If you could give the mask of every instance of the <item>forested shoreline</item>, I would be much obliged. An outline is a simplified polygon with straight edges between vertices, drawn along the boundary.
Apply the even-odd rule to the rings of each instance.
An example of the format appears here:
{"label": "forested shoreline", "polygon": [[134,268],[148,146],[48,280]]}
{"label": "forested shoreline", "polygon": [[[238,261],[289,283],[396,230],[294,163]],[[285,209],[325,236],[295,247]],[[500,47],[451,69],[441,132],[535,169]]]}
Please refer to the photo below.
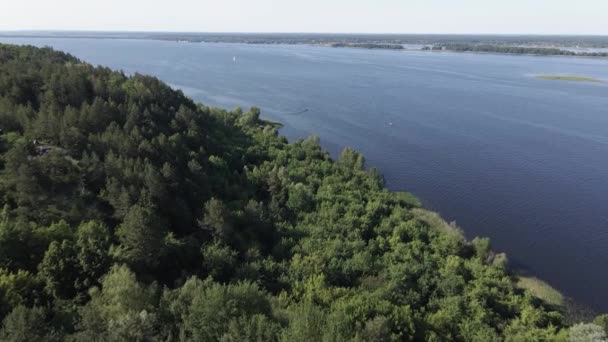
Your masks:
{"label": "forested shoreline", "polygon": [[550,56],[608,57],[608,36],[510,35],[487,35],[417,34],[362,34],[302,33],[235,33],[157,32],[107,32],[85,31],[27,31],[5,32],[0,31],[0,37],[15,38],[121,39],[152,40],[198,43],[219,43],[265,45],[308,45],[328,47],[397,50],[441,51],[495,53],[504,54],[522,54]]}
{"label": "forested shoreline", "polygon": [[512,54],[525,54],[532,55],[555,56],[570,56],[593,57],[608,57],[608,52],[577,52],[554,47],[539,47],[517,46],[506,46],[482,44],[481,45],[465,44],[441,44],[426,48],[429,50],[444,50],[458,52],[480,52],[489,53]]}
{"label": "forested shoreline", "polygon": [[377,169],[366,167],[364,156],[347,147],[334,161],[314,136],[291,143],[278,134],[276,125],[261,119],[258,108],[226,110],[200,105],[155,78],[138,74],[131,76],[103,67],[94,67],[64,53],[43,47],[0,45],[0,253],[0,341],[505,341],[559,340],[606,336],[608,315],[598,316],[593,323],[574,324],[560,307],[515,284],[518,280],[509,270],[506,255],[493,253],[488,238],[465,239],[459,229],[428,211],[409,193],[388,191]]}

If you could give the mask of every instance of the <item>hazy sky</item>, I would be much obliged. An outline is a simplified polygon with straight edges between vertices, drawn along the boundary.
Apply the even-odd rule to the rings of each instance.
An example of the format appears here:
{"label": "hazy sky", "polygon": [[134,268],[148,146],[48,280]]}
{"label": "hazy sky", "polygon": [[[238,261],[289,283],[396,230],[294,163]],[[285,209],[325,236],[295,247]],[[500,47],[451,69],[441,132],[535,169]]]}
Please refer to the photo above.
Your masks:
{"label": "hazy sky", "polygon": [[0,30],[89,30],[251,32],[358,32],[381,33],[527,33],[550,34],[608,34],[608,0],[365,0],[101,0],[0,0]]}

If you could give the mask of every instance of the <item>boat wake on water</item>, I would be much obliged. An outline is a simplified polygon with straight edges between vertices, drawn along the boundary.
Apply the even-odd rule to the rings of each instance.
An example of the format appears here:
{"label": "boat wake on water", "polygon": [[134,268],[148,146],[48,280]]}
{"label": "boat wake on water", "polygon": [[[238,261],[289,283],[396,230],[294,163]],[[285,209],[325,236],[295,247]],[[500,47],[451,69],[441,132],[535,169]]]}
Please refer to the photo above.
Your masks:
{"label": "boat wake on water", "polygon": [[299,111],[286,113],[286,115],[300,115],[310,111],[310,109],[309,108],[305,108]]}

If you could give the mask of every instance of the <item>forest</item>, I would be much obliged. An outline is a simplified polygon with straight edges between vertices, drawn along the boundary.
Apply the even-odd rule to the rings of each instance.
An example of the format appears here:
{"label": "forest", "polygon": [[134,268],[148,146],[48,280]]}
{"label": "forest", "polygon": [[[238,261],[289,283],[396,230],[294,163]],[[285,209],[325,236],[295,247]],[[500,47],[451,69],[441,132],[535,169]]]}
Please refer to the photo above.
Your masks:
{"label": "forest", "polygon": [[328,46],[336,48],[352,48],[373,49],[377,49],[398,50],[403,50],[405,46],[398,44],[388,44],[366,43],[332,43]]}
{"label": "forest", "polygon": [[62,52],[28,46],[0,45],[0,302],[0,341],[485,341],[603,341],[606,337],[608,314],[583,323],[568,318],[563,309],[516,285],[517,276],[509,270],[507,256],[493,252],[488,238],[465,239],[460,229],[421,207],[420,202],[409,193],[388,191],[378,170],[366,165],[364,156],[347,147],[336,159],[323,150],[316,136],[290,143],[278,133],[278,125],[261,119],[259,108],[223,110],[197,103],[153,77],[95,67]]}

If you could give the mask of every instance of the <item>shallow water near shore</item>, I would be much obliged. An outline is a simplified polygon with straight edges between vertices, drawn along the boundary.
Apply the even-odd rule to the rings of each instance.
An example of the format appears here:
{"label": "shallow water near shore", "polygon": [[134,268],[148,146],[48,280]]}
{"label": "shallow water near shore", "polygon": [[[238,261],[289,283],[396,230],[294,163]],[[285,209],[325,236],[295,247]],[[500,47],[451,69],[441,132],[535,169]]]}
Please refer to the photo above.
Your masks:
{"label": "shallow water near shore", "polygon": [[571,75],[608,81],[608,59],[520,56],[460,53],[342,49],[307,46],[181,43],[164,41],[136,40],[0,38],[1,43],[45,45],[69,52],[88,62],[123,70],[155,75],[203,104],[228,108],[259,106],[266,118],[283,123],[282,133],[294,140],[315,133],[334,156],[345,146],[351,146],[365,154],[369,165],[377,167],[384,176],[390,189],[412,191],[430,209],[438,211],[449,221],[455,220],[468,237],[489,236],[495,250],[508,253],[510,263],[547,281],[567,295],[597,310],[608,311],[608,208],[608,82],[568,82],[540,79],[533,75]]}

